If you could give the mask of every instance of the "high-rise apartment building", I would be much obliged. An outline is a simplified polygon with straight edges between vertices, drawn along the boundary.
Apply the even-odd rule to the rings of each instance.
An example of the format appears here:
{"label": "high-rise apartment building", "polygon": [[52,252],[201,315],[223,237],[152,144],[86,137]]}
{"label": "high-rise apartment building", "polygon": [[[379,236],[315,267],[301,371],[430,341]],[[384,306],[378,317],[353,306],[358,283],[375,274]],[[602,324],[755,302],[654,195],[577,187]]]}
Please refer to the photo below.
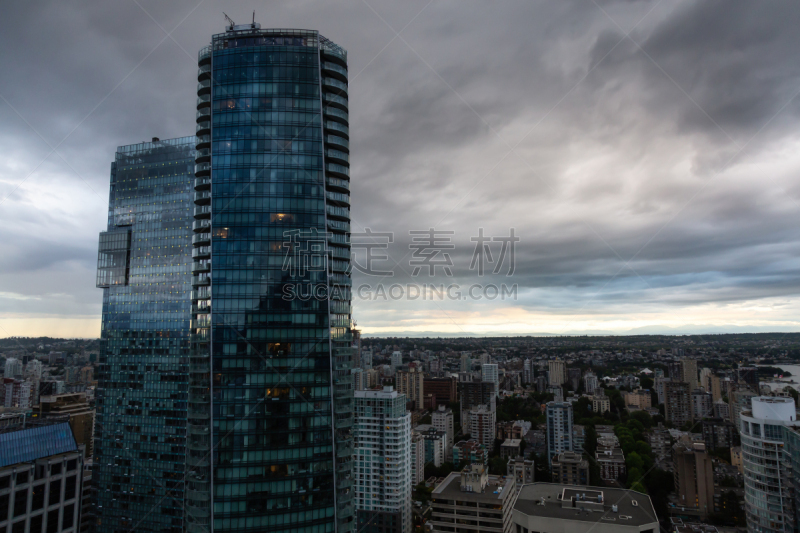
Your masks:
{"label": "high-rise apartment building", "polygon": [[[195,154],[195,137],[180,137],[119,147],[112,165],[107,230],[100,234],[96,287],[103,288],[101,343],[97,380],[93,485],[97,488],[98,533],[133,529],[181,533],[185,527],[183,522],[187,403],[187,369],[190,346],[189,331],[191,315],[192,189]],[[42,396],[50,393],[42,387]]]}
{"label": "high-rise apartment building", "polygon": [[481,380],[485,382],[491,382],[495,384],[495,393],[499,396],[499,373],[497,364],[491,364],[487,363],[482,365],[481,370]]}
{"label": "high-rise apartment building", "polygon": [[549,386],[562,386],[566,381],[566,363],[558,358],[548,362],[549,382]]}
{"label": "high-rise apartment building", "polygon": [[411,465],[410,469],[411,473],[411,483],[413,487],[424,481],[425,451],[425,443],[423,437],[417,432],[412,430],[411,435],[411,450],[410,454],[411,460]]}
{"label": "high-rise apartment building", "polygon": [[470,372],[472,363],[471,360],[470,355],[467,351],[467,353],[462,353],[460,360],[460,364],[459,368],[461,372]]}
{"label": "high-rise apartment building", "polygon": [[469,433],[471,438],[486,446],[490,450],[494,447],[496,418],[496,412],[489,409],[484,405],[480,405],[470,410],[468,416],[468,425],[465,426]]}
{"label": "high-rise apartment building", "polygon": [[737,383],[743,384],[752,388],[753,390],[757,390],[759,382],[758,375],[758,371],[757,367],[741,367],[737,369]]}
{"label": "high-rise apartment building", "polygon": [[691,395],[689,386],[686,382],[670,381],[663,382],[665,401],[665,421],[672,423],[675,427],[680,427],[692,420],[692,412]]}
{"label": "high-rise apartment building", "polygon": [[348,77],[347,52],[314,30],[262,29],[255,23],[230,26],[198,54],[198,69],[191,308],[191,347],[189,370],[186,529],[189,533],[214,533],[244,530],[346,532],[355,530],[352,467],[353,447],[352,322],[351,317]]}
{"label": "high-rise apartment building", "polygon": [[391,360],[391,366],[394,368],[398,368],[402,366],[402,352],[398,351],[394,351],[391,355],[390,362]]}
{"label": "high-rise apartment building", "polygon": [[450,403],[458,401],[457,388],[457,377],[451,376],[452,377],[434,378],[424,378],[423,386],[425,395],[434,394],[437,405],[446,405]]}
{"label": "high-rise apartment building", "polygon": [[674,485],[680,506],[694,513],[704,521],[714,510],[714,480],[711,456],[707,453],[705,443],[701,441],[692,441],[685,437],[674,444],[672,453],[673,459]]}
{"label": "high-rise apartment building", "polygon": [[714,416],[713,407],[713,396],[700,387],[691,392],[692,412],[692,418],[696,421],[706,418],[710,418]]}
{"label": "high-rise apartment building", "polygon": [[439,405],[437,410],[432,413],[432,424],[437,430],[446,432],[447,438],[447,445],[446,454],[449,458],[452,452],[452,447],[455,442],[454,419],[453,410],[442,405]]}
{"label": "high-rise apartment building", "polygon": [[359,529],[363,533],[410,533],[412,525],[411,506],[411,492],[413,487],[412,470],[412,456],[411,415],[405,409],[406,399],[404,395],[395,391],[389,386],[380,391],[355,391],[355,470],[355,492]]}
{"label": "high-rise apartment building", "polygon": [[21,360],[14,358],[7,358],[5,362],[4,377],[7,378],[21,378],[23,374],[23,365]]}
{"label": "high-rise apartment building", "polygon": [[557,402],[553,401],[546,404],[546,431],[548,463],[552,463],[552,457],[566,451],[572,451],[573,423],[573,411],[571,402]]}
{"label": "high-rise apartment building", "polygon": [[413,404],[413,410],[422,410],[424,406],[424,372],[419,368],[411,368],[407,371],[398,371],[396,374],[396,383],[398,392],[404,394],[409,402]]}
{"label": "high-rise apartment building", "polygon": [[460,382],[458,386],[460,390],[460,407],[461,411],[460,418],[463,427],[467,427],[466,423],[468,414],[471,409],[480,405],[485,405],[492,411],[496,411],[496,393],[495,384],[491,382],[484,382]]}
{"label": "high-rise apartment building", "polygon": [[698,378],[697,361],[693,359],[685,358],[680,359],[681,367],[681,381],[686,382],[689,386],[689,391],[692,392],[698,387]]}
{"label": "high-rise apartment building", "polygon": [[794,399],[785,397],[753,397],[750,409],[743,410],[740,415],[740,424],[741,446],[745,488],[744,492],[745,506],[748,533],[789,533],[795,530],[795,511],[793,470],[785,467],[791,464],[791,458],[784,455],[792,450],[793,446],[786,447],[786,427],[799,427]]}
{"label": "high-rise apartment building", "polygon": [[529,384],[533,382],[534,374],[533,363],[531,359],[525,359],[523,363],[523,384]]}
{"label": "high-rise apartment building", "polygon": [[597,376],[593,372],[589,371],[583,376],[584,388],[584,392],[592,396],[599,387]]}

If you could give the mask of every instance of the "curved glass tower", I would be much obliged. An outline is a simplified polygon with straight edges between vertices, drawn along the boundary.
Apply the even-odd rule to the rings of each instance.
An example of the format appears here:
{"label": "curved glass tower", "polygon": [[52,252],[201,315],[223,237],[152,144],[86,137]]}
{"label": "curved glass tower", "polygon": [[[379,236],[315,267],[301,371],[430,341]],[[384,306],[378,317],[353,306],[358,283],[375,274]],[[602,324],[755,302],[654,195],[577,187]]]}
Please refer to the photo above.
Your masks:
{"label": "curved glass tower", "polygon": [[188,532],[231,531],[354,532],[352,457],[353,391],[350,374],[351,346],[347,53],[315,31],[263,29],[257,24],[230,27],[199,53],[192,282],[192,347],[190,355],[186,493],[186,525]]}

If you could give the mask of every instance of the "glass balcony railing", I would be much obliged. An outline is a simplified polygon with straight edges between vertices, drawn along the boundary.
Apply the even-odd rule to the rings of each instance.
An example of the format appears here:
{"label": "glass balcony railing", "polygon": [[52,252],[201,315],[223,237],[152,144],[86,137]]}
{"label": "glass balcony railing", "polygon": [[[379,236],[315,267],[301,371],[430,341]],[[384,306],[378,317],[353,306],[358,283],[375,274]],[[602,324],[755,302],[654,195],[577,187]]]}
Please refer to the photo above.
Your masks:
{"label": "glass balcony railing", "polygon": [[197,259],[210,257],[211,253],[211,246],[200,246],[192,250],[192,257]]}
{"label": "glass balcony railing", "polygon": [[342,124],[331,120],[326,120],[324,123],[324,127],[329,130],[339,132],[345,135],[349,138],[349,127]]}
{"label": "glass balcony railing", "polygon": [[350,186],[349,180],[342,179],[333,177],[326,177],[326,184],[330,187],[349,190]]}
{"label": "glass balcony railing", "polygon": [[209,218],[211,213],[211,205],[206,205],[204,206],[196,206],[194,209],[194,216],[197,218]]}
{"label": "glass balcony railing", "polygon": [[344,175],[349,176],[349,168],[342,165],[337,164],[333,163],[326,163],[325,167],[327,172],[331,172],[338,173]]}
{"label": "glass balcony railing", "polygon": [[329,106],[324,106],[323,113],[328,117],[335,117],[349,124],[349,116],[348,112],[335,107]]}
{"label": "glass balcony railing", "polygon": [[347,109],[348,107],[348,100],[344,97],[336,94],[330,93],[324,93],[324,100],[327,102],[339,105]]}
{"label": "glass balcony railing", "polygon": [[349,163],[349,154],[339,150],[331,149],[327,149],[325,152],[326,157],[340,160]]}
{"label": "glass balcony railing", "polygon": [[346,78],[348,75],[348,71],[346,67],[342,66],[337,63],[329,62],[322,62],[322,69],[340,74]]}
{"label": "glass balcony railing", "polygon": [[333,78],[327,77],[323,77],[322,81],[325,86],[334,88],[339,91],[339,94],[346,94],[348,89],[347,83],[338,80]]}
{"label": "glass balcony railing", "polygon": [[195,178],[194,186],[195,190],[205,190],[210,188],[211,183],[211,179],[208,175],[207,176]]}
{"label": "glass balcony railing", "polygon": [[329,135],[331,134],[325,136],[325,142],[328,144],[335,145],[344,149],[349,150],[349,141],[343,137],[335,135]]}

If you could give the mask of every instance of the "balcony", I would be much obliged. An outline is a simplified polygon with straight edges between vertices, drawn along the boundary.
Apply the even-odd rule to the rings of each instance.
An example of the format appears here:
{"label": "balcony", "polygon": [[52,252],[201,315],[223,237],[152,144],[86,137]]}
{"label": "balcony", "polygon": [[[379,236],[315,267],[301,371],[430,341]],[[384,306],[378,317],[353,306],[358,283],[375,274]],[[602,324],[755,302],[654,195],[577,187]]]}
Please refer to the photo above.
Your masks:
{"label": "balcony", "polygon": [[205,191],[196,191],[194,197],[194,201],[196,205],[206,205],[210,204],[211,200],[211,192],[207,190]]}
{"label": "balcony", "polygon": [[211,212],[211,205],[205,205],[203,206],[196,206],[194,209],[194,218],[210,218]]}
{"label": "balcony", "polygon": [[200,123],[201,122],[210,120],[211,112],[210,107],[204,107],[196,111],[196,122]]}
{"label": "balcony", "polygon": [[333,145],[333,147],[340,148],[340,149],[349,150],[349,141],[341,136],[333,135],[325,135],[325,140],[326,144]]}
{"label": "balcony", "polygon": [[326,118],[331,118],[345,124],[349,124],[348,112],[331,106],[324,106],[323,113]]}
{"label": "balcony", "polygon": [[206,286],[210,285],[210,281],[211,281],[210,277],[206,276],[192,276],[191,284],[194,286]]}
{"label": "balcony", "polygon": [[337,189],[349,192],[350,184],[349,180],[345,180],[338,178],[330,177],[326,177],[326,182],[327,188],[332,189]]}
{"label": "balcony", "polygon": [[211,178],[207,176],[204,177],[200,177],[195,179],[194,184],[194,188],[197,192],[197,190],[206,190],[210,189],[211,183]]}
{"label": "balcony", "polygon": [[338,174],[349,178],[349,167],[345,167],[345,166],[333,163],[328,163],[326,162],[325,166],[326,172],[331,173]]}
{"label": "balcony", "polygon": [[206,148],[210,148],[211,136],[208,134],[204,135],[200,135],[196,136],[196,148],[199,149]]}
{"label": "balcony", "polygon": [[349,139],[349,128],[346,126],[337,122],[329,120],[325,120],[324,125],[325,129],[332,131],[345,136]]}
{"label": "balcony", "polygon": [[206,176],[210,176],[211,167],[211,163],[197,163],[195,166],[195,173],[196,177]]}
{"label": "balcony", "polygon": [[202,122],[198,122],[196,128],[196,134],[198,138],[203,136],[210,135],[211,121],[207,120]]}
{"label": "balcony", "polygon": [[211,268],[210,262],[200,263],[202,262],[194,262],[192,266],[192,273],[195,274],[199,273],[210,272]]}
{"label": "balcony", "polygon": [[200,245],[206,246],[210,244],[211,239],[210,232],[204,232],[202,233],[197,233],[192,236],[192,244],[195,246],[202,246]]}
{"label": "balcony", "polygon": [[349,164],[349,155],[343,151],[332,149],[326,149],[325,152],[326,159],[334,159],[344,163]]}
{"label": "balcony", "polygon": [[347,68],[336,63],[323,61],[322,66],[322,70],[325,71],[325,74],[331,74],[338,75],[343,81],[347,82],[348,73]]}
{"label": "balcony", "polygon": [[198,81],[201,82],[205,80],[210,80],[211,76],[212,68],[210,63],[199,66],[198,71]]}
{"label": "balcony", "polygon": [[327,89],[333,91],[335,94],[344,95],[346,96],[348,91],[348,86],[346,82],[343,82],[333,78],[327,77],[323,77],[322,82],[323,86]]}
{"label": "balcony", "polygon": [[[350,199],[349,194],[334,192],[326,192],[326,199],[337,204],[349,206],[350,204]],[[199,192],[195,194],[200,194]]]}
{"label": "balcony", "polygon": [[326,205],[326,211],[328,215],[332,217],[346,219],[349,223],[350,214],[349,209],[344,207],[339,207],[328,205]]}
{"label": "balcony", "polygon": [[195,259],[206,259],[211,257],[211,246],[203,246],[192,249],[192,257]]}
{"label": "balcony", "polygon": [[211,44],[200,49],[198,53],[198,64],[203,64],[211,60],[212,53],[212,49]]}
{"label": "balcony", "polygon": [[211,95],[209,94],[205,94],[203,95],[199,95],[197,99],[197,107],[198,109],[208,107],[210,106],[211,99]]}
{"label": "balcony", "polygon": [[348,100],[341,96],[331,93],[325,93],[324,98],[325,102],[330,104],[337,105],[341,107],[346,110],[348,109]]}

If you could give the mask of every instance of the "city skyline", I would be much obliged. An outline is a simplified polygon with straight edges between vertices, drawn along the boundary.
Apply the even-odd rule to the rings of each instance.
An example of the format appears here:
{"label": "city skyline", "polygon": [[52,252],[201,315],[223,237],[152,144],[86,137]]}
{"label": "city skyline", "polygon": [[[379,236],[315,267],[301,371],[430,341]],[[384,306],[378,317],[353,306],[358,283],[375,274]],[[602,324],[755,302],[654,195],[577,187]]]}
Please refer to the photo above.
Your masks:
{"label": "city skyline", "polygon": [[[515,4],[489,8],[478,3],[456,11],[446,4],[422,1],[398,5],[370,2],[324,6],[276,5],[262,13],[258,4],[243,4],[228,14],[238,22],[249,22],[253,7],[263,27],[316,28],[350,51],[350,92],[360,104],[350,110],[354,131],[353,230],[393,233],[387,261],[374,267],[395,272],[387,279],[354,271],[354,286],[441,284],[517,284],[515,300],[360,298],[354,289],[354,315],[365,335],[384,336],[618,333],[688,333],[796,330],[798,326],[797,189],[791,178],[800,161],[795,154],[798,74],[784,65],[798,45],[792,22],[798,20],[797,6],[702,3]],[[109,159],[118,146],[190,134],[195,115],[196,51],[224,26],[221,4],[135,2],[118,8],[89,3],[80,11],[60,6],[8,6],[0,39],[18,51],[0,58],[6,74],[0,86],[0,131],[10,156],[0,165],[0,214],[6,227],[0,283],[0,336],[99,337],[102,300],[94,288],[97,236],[105,227]],[[413,233],[430,229],[452,232],[452,271],[413,277]],[[518,236],[512,273],[470,270],[480,227],[491,237]],[[48,30],[43,40],[28,30],[33,25]],[[496,261],[500,246],[490,241]]]}

